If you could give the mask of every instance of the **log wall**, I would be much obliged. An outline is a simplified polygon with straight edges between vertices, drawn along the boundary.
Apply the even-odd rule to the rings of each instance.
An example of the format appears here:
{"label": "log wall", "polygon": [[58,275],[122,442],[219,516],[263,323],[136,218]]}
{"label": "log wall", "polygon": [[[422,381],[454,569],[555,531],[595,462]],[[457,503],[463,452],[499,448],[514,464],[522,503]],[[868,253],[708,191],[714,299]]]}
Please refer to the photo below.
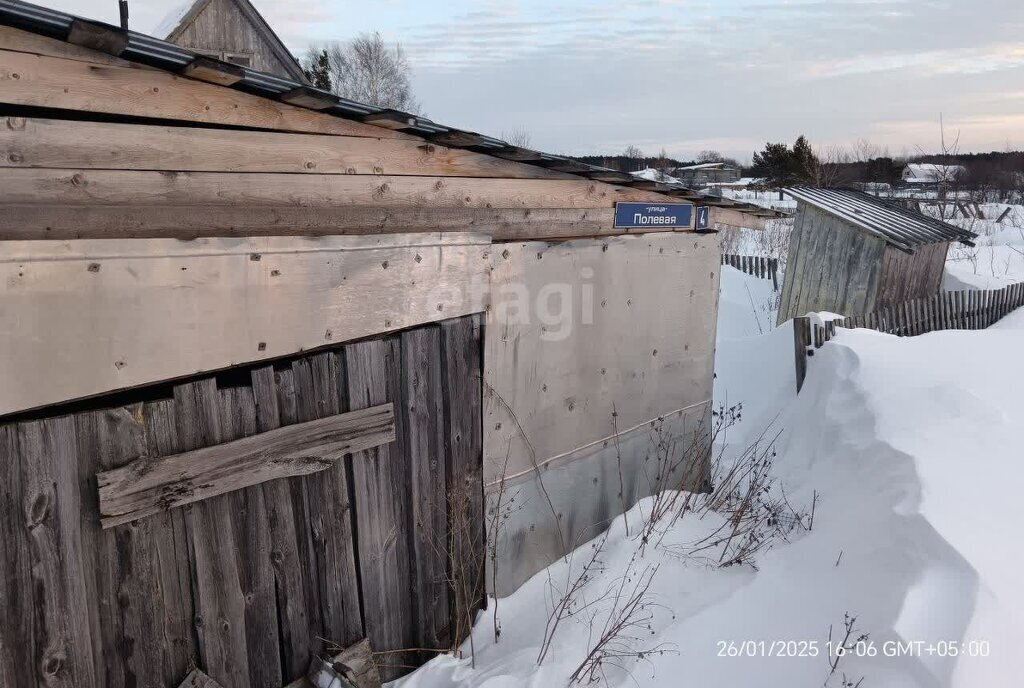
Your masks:
{"label": "log wall", "polygon": [[[327,649],[325,640],[345,646],[368,636],[388,678],[428,658],[429,652],[395,652],[412,648],[447,648],[483,595],[481,549],[448,546],[451,533],[473,542],[483,539],[481,460],[481,327],[478,316],[467,316],[325,351],[91,402],[8,419],[0,427],[0,601],[6,620],[0,628],[0,686],[153,687],[177,686],[195,664],[226,688],[279,687],[303,674],[312,654]],[[104,530],[101,526],[96,475],[142,459],[186,452],[390,402],[394,408],[395,441],[333,461],[316,473],[248,486]]]}

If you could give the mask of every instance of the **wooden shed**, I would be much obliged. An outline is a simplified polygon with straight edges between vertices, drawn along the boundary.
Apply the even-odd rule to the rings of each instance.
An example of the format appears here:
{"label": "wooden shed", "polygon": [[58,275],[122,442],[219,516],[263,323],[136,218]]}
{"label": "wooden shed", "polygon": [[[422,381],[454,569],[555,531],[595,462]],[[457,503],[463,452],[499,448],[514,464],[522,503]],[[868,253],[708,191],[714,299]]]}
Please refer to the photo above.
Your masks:
{"label": "wooden shed", "polygon": [[305,76],[300,64],[249,0],[195,0],[177,7],[170,12],[154,33],[168,42],[210,57],[281,77],[305,81]]}
{"label": "wooden shed", "polygon": [[975,234],[889,201],[859,191],[800,187],[785,190],[799,202],[790,242],[777,323],[814,311],[826,311],[850,315],[862,315],[906,300],[931,296],[940,290],[949,243],[956,241],[970,245]]}
{"label": "wooden shed", "polygon": [[[754,225],[772,212],[594,167],[411,115],[364,105],[150,37],[15,0],[0,0],[0,493],[0,686],[174,687],[197,665],[225,688],[281,686],[301,676],[311,658],[368,638],[387,679],[460,642],[484,596],[485,537],[493,538],[486,578],[503,595],[638,499],[664,486],[644,472],[653,429],[680,438],[699,437],[710,410],[719,268],[718,238],[688,225],[627,230],[614,226],[615,203],[708,205],[712,223]],[[487,529],[488,515],[514,491],[520,505],[499,528]]]}

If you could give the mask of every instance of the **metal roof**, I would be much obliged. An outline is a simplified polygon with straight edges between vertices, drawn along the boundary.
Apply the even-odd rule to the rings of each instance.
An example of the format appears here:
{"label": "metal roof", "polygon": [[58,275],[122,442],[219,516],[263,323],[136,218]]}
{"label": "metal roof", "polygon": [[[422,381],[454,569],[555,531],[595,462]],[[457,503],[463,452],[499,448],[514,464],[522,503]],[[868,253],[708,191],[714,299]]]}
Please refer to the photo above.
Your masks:
{"label": "metal roof", "polygon": [[219,62],[158,38],[18,0],[0,0],[0,23],[67,42],[73,25],[79,24],[98,29],[119,40],[108,40],[91,47],[124,59],[179,73],[200,62],[207,68],[219,66],[225,74],[237,75],[237,81],[225,87],[280,101],[292,91],[302,89],[304,94],[319,101],[318,111],[376,126],[402,130],[451,148],[467,149],[523,163],[566,172],[599,181],[657,192],[706,205],[728,207],[751,215],[763,217],[781,217],[781,213],[752,204],[704,194],[679,184],[668,184],[633,178],[628,173],[583,163],[564,157],[517,147],[500,139],[443,125],[417,115],[355,102],[295,81],[232,64]]}
{"label": "metal roof", "polygon": [[904,207],[893,201],[870,195],[861,191],[849,189],[829,189],[806,187],[785,188],[786,193],[800,201],[807,203],[860,228],[901,250],[911,253],[915,247],[934,243],[955,241],[972,246],[977,234]]}

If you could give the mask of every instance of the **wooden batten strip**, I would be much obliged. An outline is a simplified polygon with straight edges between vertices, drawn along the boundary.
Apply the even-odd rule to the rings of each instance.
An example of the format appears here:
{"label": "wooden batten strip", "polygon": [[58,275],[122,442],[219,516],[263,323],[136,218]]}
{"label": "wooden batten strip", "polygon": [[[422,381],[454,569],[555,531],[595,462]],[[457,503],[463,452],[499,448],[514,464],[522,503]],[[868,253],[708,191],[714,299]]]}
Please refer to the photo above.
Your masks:
{"label": "wooden batten strip", "polygon": [[182,70],[182,74],[187,77],[223,86],[230,86],[242,80],[245,76],[244,70],[241,66],[213,59],[209,57],[200,55],[196,58]]}
{"label": "wooden batten strip", "polygon": [[450,146],[459,147],[480,146],[484,141],[483,137],[476,133],[457,130],[451,130],[449,131],[435,134],[430,137],[435,142]]}
{"label": "wooden batten strip", "polygon": [[338,98],[331,93],[303,85],[295,88],[280,95],[280,99],[284,102],[297,106],[315,110],[324,110],[332,107],[338,103]]}
{"label": "wooden batten strip", "polygon": [[229,125],[250,128],[362,137],[415,139],[407,134],[356,122],[159,70],[140,69],[112,64],[99,65],[79,60],[0,50],[0,103],[117,115]]}
{"label": "wooden batten strip", "polygon": [[101,525],[108,528],[173,508],[276,479],[312,474],[326,469],[345,455],[379,446],[395,440],[394,404],[388,403],[361,410],[280,428],[227,443],[169,456],[139,459],[119,468],[97,474]]}
{"label": "wooden batten strip", "polygon": [[386,110],[384,111],[370,114],[363,117],[364,122],[375,126],[398,130],[407,129],[416,125],[417,119],[415,115],[395,110]]}
{"label": "wooden batten strip", "polygon": [[111,55],[117,57],[128,47],[129,39],[127,31],[114,26],[82,19],[74,19],[71,24],[67,39],[68,43]]}

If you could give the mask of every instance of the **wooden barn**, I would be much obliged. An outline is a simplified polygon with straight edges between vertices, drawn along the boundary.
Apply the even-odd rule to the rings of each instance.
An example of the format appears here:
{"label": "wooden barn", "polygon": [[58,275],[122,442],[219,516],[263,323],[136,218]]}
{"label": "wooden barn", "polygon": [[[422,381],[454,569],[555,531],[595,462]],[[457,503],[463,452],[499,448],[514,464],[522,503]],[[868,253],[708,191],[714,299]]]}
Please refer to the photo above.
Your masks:
{"label": "wooden barn", "polygon": [[[408,114],[368,106],[164,41],[15,0],[0,0],[0,543],[0,686],[175,687],[197,666],[224,688],[279,687],[301,678],[312,660],[369,643],[383,678],[392,678],[462,641],[488,586],[503,596],[664,482],[645,470],[653,443],[699,444],[710,409],[720,259],[716,235],[694,230],[698,214],[716,224],[755,226],[774,213],[516,146]],[[622,203],[682,208],[673,224],[624,229],[615,216]]]}
{"label": "wooden barn", "polygon": [[790,242],[777,323],[814,311],[828,311],[852,316],[865,314],[906,300],[932,296],[940,290],[948,246],[955,241],[970,245],[976,234],[860,191],[798,187],[785,191],[798,200],[798,207]]}
{"label": "wooden barn", "polygon": [[306,81],[300,64],[249,0],[195,0],[179,6],[171,11],[154,33],[168,42],[203,55],[284,78]]}

